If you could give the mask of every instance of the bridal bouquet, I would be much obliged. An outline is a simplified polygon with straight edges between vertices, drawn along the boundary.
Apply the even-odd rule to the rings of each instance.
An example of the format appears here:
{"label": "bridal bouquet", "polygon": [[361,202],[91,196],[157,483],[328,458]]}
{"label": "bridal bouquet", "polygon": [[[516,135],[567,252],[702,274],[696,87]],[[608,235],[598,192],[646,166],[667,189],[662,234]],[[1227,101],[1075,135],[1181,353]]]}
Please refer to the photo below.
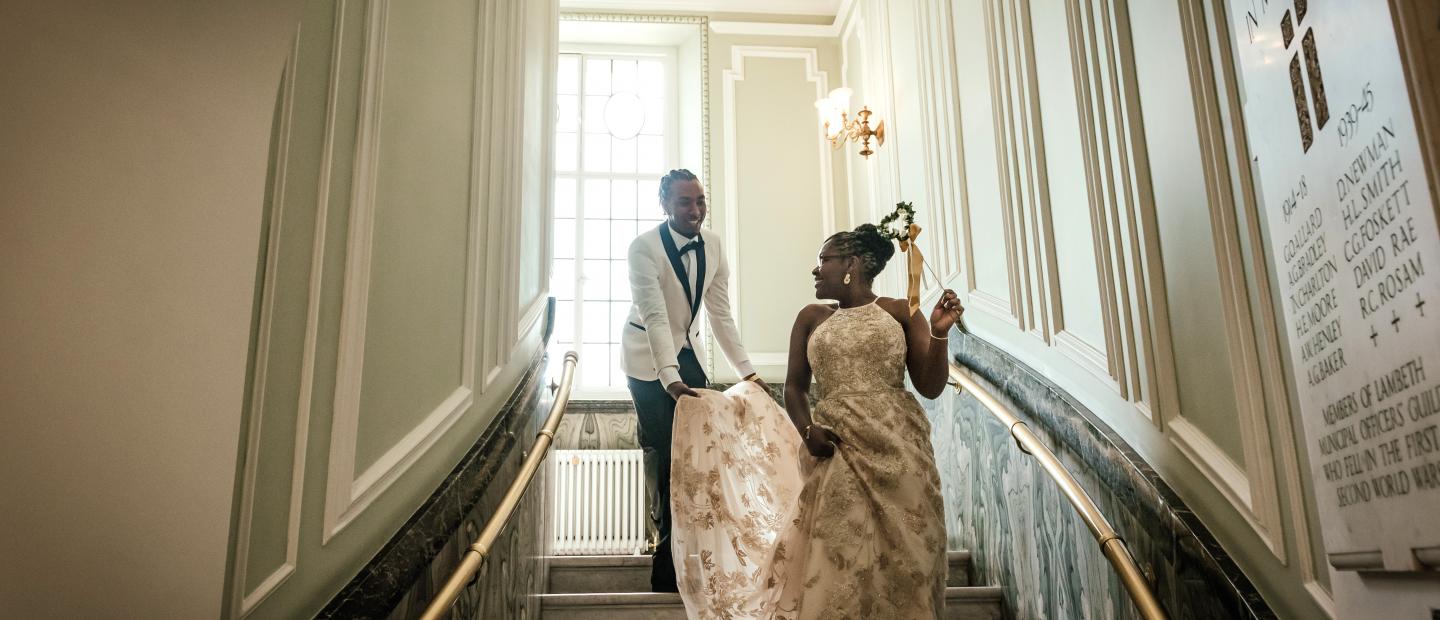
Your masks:
{"label": "bridal bouquet", "polygon": [[894,211],[882,218],[878,226],[881,235],[898,242],[900,250],[907,254],[907,295],[910,313],[914,314],[920,307],[920,292],[924,260],[916,241],[922,229],[914,223],[915,211],[912,202],[898,202]]}

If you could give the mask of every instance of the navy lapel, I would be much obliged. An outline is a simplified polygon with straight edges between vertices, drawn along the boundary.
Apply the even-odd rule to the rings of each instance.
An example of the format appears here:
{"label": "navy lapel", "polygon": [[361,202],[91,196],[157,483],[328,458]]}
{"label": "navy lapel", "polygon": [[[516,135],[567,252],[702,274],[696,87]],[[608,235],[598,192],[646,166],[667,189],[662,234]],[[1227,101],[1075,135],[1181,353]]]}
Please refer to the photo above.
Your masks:
{"label": "navy lapel", "polygon": [[695,263],[697,271],[696,282],[696,291],[693,300],[691,300],[692,320],[697,317],[704,297],[703,293],[705,285],[707,271],[706,264],[706,248],[704,244],[703,233],[697,231],[696,239],[700,241],[701,246],[695,250],[696,259]]}
{"label": "navy lapel", "polygon": [[[672,236],[668,223],[662,223],[659,228],[662,244],[671,264],[673,272],[681,284],[686,295],[688,304],[692,310],[692,322],[695,315],[697,297],[693,294],[688,275],[683,264],[679,251]],[[697,261],[697,266],[704,264]]]}

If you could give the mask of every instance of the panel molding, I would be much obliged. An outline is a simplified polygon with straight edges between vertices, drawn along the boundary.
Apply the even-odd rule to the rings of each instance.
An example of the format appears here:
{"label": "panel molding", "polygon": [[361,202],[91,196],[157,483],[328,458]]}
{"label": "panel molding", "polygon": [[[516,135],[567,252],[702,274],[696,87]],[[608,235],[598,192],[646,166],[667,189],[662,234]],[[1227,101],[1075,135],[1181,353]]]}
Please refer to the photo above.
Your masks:
{"label": "panel molding", "polygon": [[[540,161],[541,186],[539,226],[540,248],[537,260],[540,266],[538,290],[534,298],[524,305],[516,328],[517,344],[525,339],[538,326],[548,302],[548,284],[551,279],[553,240],[549,225],[553,221],[555,164],[553,128],[555,124],[556,110],[553,106],[545,106],[539,124],[541,134]],[[558,33],[559,19],[547,21],[545,50],[547,71],[541,88],[542,98],[546,101],[557,101]],[[527,11],[536,5],[532,3],[525,3]],[[529,23],[528,14],[521,24]]]}
{"label": "panel molding", "polygon": [[1012,294],[1018,295],[1015,301],[1022,330],[1044,342],[1051,343],[1055,329],[1054,318],[1061,315],[1059,307],[1058,268],[1055,263],[1054,235],[1051,225],[1047,170],[1044,155],[1044,139],[1037,94],[1038,86],[1028,4],[1009,0],[990,0],[986,5],[987,28],[991,31],[990,40],[997,43],[992,60],[992,97],[997,115],[997,157],[1001,170],[1001,192],[1012,239]]}
{"label": "panel molding", "polygon": [[[482,331],[480,392],[484,394],[492,389],[502,374],[509,345],[504,317],[510,302],[508,276],[502,268],[510,236],[505,209],[497,207],[503,204],[508,168],[506,153],[509,143],[504,141],[506,102],[500,97],[506,75],[505,54],[484,55],[484,49],[506,49],[507,39],[505,10],[507,3],[487,2],[482,5],[483,15],[476,52],[476,88],[472,150],[472,187],[473,203],[483,209],[483,215],[476,215],[476,231],[485,239],[484,250],[483,300],[480,312],[486,319]],[[501,171],[496,170],[495,161],[502,162]]]}
{"label": "panel molding", "polygon": [[1007,283],[1006,298],[978,290],[971,291],[972,303],[980,310],[985,311],[1023,331],[1029,328],[1024,309],[1026,297],[1023,286],[1021,241],[1013,188],[1009,181],[1013,164],[1009,156],[1010,146],[1001,128],[1010,126],[1008,96],[1006,83],[1008,47],[1000,21],[996,14],[998,0],[983,0],[981,4],[987,54],[988,94],[990,101],[995,148],[994,157],[999,178],[997,185],[1004,243]]}
{"label": "panel molding", "polygon": [[[961,248],[952,258],[953,267],[963,280],[963,287],[967,304],[985,303],[977,298],[978,288],[971,218],[971,210],[963,118],[964,112],[960,102],[959,54],[955,46],[956,36],[951,3],[945,0],[929,0],[927,6],[930,10],[925,19],[937,27],[936,40],[942,42],[940,61],[933,64],[944,71],[939,80],[947,124],[943,124],[942,138],[948,146],[944,160],[949,164],[944,168],[954,172],[948,194],[959,209],[953,222],[952,238],[960,240]],[[990,314],[1000,316],[1009,314],[998,309],[1005,304],[991,302]],[[947,275],[947,280],[954,281],[955,277]]]}
{"label": "panel molding", "polygon": [[1088,372],[1102,384],[1118,392],[1118,384],[1111,373],[1111,360],[1104,350],[1081,337],[1072,331],[1060,331],[1053,334],[1052,343],[1057,352],[1084,370]]}
{"label": "panel molding", "polygon": [[[234,556],[232,563],[230,616],[244,617],[294,574],[297,562],[299,501],[298,483],[303,474],[303,458],[297,458],[292,464],[292,491],[289,509],[285,559],[252,590],[247,590],[255,508],[255,495],[258,479],[261,433],[265,409],[277,279],[280,255],[280,239],[285,212],[286,175],[290,154],[295,96],[295,87],[302,27],[297,25],[282,77],[279,128],[270,200],[273,207],[267,232],[267,247],[261,291],[262,303],[257,325],[254,375],[249,407]],[[297,457],[303,456],[303,437],[297,437]]]}
{"label": "panel molding", "polygon": [[917,57],[919,61],[919,84],[923,149],[925,153],[925,189],[932,219],[928,224],[935,241],[928,246],[936,250],[929,259],[937,269],[941,279],[929,292],[936,293],[970,271],[959,256],[969,253],[969,239],[961,239],[956,224],[957,214],[944,206],[956,205],[961,213],[968,214],[968,196],[964,190],[965,174],[964,163],[956,158],[960,142],[955,98],[953,38],[950,21],[936,16],[940,11],[935,0],[925,0],[918,3],[911,26],[918,35],[915,39]]}
{"label": "panel molding", "polygon": [[[840,85],[854,89],[858,86],[862,91],[867,89],[870,80],[869,63],[869,54],[864,52],[867,38],[863,2],[853,4],[850,11],[846,13],[840,41],[841,55]],[[855,181],[857,170],[852,157],[842,157],[846,169],[847,208],[849,212],[849,221],[852,227],[867,219],[875,219],[861,214],[856,199]],[[850,41],[853,36],[859,49],[859,56],[862,84],[856,85],[848,83],[848,75],[853,51]],[[866,173],[868,183],[870,209],[878,202],[873,176]]]}
{"label": "panel molding", "polygon": [[[360,91],[360,104],[340,320],[340,332],[322,537],[322,545],[326,544],[370,505],[438,440],[474,402],[475,353],[478,314],[473,307],[478,301],[477,290],[466,290],[462,341],[461,384],[411,430],[364,471],[356,475],[356,458],[369,293],[378,159],[382,120],[380,111],[384,77],[385,40],[390,0],[371,0],[367,5],[364,61]],[[467,267],[467,286],[478,281],[476,254],[472,249]],[[478,240],[472,235],[467,243],[473,248]]]}
{"label": "panel molding", "polygon": [[[1066,7],[1077,107],[1080,111],[1079,123],[1082,151],[1085,157],[1086,180],[1098,281],[1100,286],[1101,313],[1107,349],[1110,353],[1107,363],[1108,382],[1125,398],[1129,399],[1131,391],[1125,368],[1134,358],[1134,352],[1124,335],[1131,325],[1121,325],[1128,302],[1122,299],[1126,285],[1123,276],[1123,266],[1115,256],[1123,254],[1125,248],[1113,240],[1112,223],[1113,204],[1117,199],[1110,174],[1113,163],[1109,156],[1109,131],[1105,109],[1101,68],[1097,59],[1101,51],[1093,38],[1094,25],[1082,7],[1087,0],[1068,0]],[[1099,85],[1099,93],[1092,89],[1092,85]]]}
{"label": "panel molding", "polygon": [[[1241,118],[1233,63],[1222,53],[1229,38],[1223,14],[1207,13],[1201,0],[1181,0],[1178,7],[1195,111],[1196,128],[1200,149],[1221,292],[1220,303],[1226,328],[1232,380],[1236,388],[1237,412],[1241,421],[1245,468],[1256,491],[1250,509],[1266,531],[1279,532],[1283,526],[1279,500],[1282,492],[1276,474],[1278,452],[1285,479],[1302,578],[1310,583],[1316,579],[1305,511],[1295,439],[1290,432],[1281,432],[1277,449],[1273,451],[1271,427],[1289,429],[1289,400],[1282,380],[1267,382],[1284,376],[1280,350],[1280,331],[1271,308],[1275,307],[1267,269],[1246,270],[1243,242],[1258,250],[1264,246],[1260,236],[1260,217],[1243,129],[1233,120]],[[1277,534],[1266,541],[1282,565],[1289,563],[1283,537]],[[1249,283],[1253,277],[1258,299],[1251,299]],[[1227,145],[1232,139],[1237,149],[1233,153]],[[1224,111],[1233,122],[1226,128]]]}
{"label": "panel molding", "polygon": [[[523,158],[518,156],[524,149],[524,117],[528,112],[525,105],[525,74],[524,59],[525,19],[530,1],[510,3],[506,48],[510,53],[500,54],[507,63],[507,85],[504,92],[508,95],[504,127],[509,142],[505,181],[506,195],[503,201],[506,227],[510,232],[504,243],[506,262],[517,259],[523,223],[518,207],[523,202]],[[506,303],[501,319],[504,329],[502,359],[507,366],[517,352],[520,340],[519,327],[521,315],[519,303],[520,269],[508,269],[505,292]],[[554,111],[554,106],[543,106],[543,110]],[[480,293],[473,290],[472,295]]]}
{"label": "panel molding", "polygon": [[1267,547],[1284,563],[1283,533],[1280,529],[1278,521],[1268,521],[1266,515],[1256,509],[1257,503],[1263,505],[1263,501],[1258,501],[1249,473],[1238,465],[1212,440],[1185,418],[1181,417],[1169,421],[1167,428],[1172,443],[1232,505]]}
{"label": "panel molding", "polygon": [[1160,427],[1166,411],[1178,411],[1179,406],[1163,267],[1160,257],[1158,227],[1147,164],[1148,159],[1135,74],[1126,0],[1068,0],[1066,4],[1078,105],[1081,111],[1080,126],[1096,251],[1109,372],[1120,395],[1133,403],[1136,411]]}
{"label": "panel molding", "polygon": [[[743,204],[740,194],[738,174],[738,150],[735,85],[745,80],[745,60],[749,58],[763,58],[802,61],[805,73],[805,81],[815,85],[816,99],[824,98],[829,92],[827,72],[818,69],[818,49],[809,47],[756,46],[732,46],[731,51],[731,65],[722,72],[722,110],[724,127],[722,141],[725,175],[724,183],[725,191],[725,251],[732,275],[740,273],[741,265],[739,228],[741,221],[739,205]],[[820,222],[822,231],[833,230],[835,225],[834,200],[829,144],[820,131],[815,136],[820,183]],[[732,303],[737,315],[743,313],[741,288],[731,290]],[[753,359],[777,354],[776,352],[757,351],[751,354]]]}

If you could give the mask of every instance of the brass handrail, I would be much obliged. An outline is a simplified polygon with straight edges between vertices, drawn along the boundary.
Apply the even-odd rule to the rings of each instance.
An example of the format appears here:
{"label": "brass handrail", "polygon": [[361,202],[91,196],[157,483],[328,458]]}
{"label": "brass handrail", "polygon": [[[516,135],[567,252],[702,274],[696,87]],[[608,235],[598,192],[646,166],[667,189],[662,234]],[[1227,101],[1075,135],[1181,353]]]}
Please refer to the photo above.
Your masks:
{"label": "brass handrail", "polygon": [[967,390],[1007,427],[1021,450],[1035,457],[1047,474],[1055,481],[1092,533],[1104,554],[1115,569],[1142,617],[1155,620],[1164,620],[1166,616],[1146,582],[1128,548],[1091,498],[1048,448],[1044,446],[1024,422],[1018,419],[987,390],[972,378],[967,370],[954,363],[949,364],[949,375],[956,390]]}
{"label": "brass handrail", "polygon": [[568,403],[578,359],[577,352],[569,351],[565,356],[562,378],[546,421],[537,435],[535,443],[523,461],[519,475],[511,484],[496,511],[489,519],[476,540],[469,547],[458,566],[421,616],[425,620],[438,620],[449,610],[459,595],[483,564],[500,532],[518,506],[520,501],[547,454]]}

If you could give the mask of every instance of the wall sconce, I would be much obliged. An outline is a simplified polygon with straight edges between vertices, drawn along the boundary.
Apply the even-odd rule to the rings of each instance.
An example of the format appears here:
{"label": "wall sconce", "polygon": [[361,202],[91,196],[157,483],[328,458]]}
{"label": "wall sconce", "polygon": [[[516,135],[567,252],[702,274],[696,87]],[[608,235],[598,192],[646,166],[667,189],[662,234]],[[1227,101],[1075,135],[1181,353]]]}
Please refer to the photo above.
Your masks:
{"label": "wall sconce", "polygon": [[838,150],[848,139],[860,141],[862,147],[858,154],[867,159],[874,152],[870,147],[870,139],[874,137],[877,148],[884,144],[884,125],[883,120],[877,122],[874,128],[870,126],[869,119],[872,114],[867,107],[862,107],[853,120],[848,118],[847,112],[853,90],[841,87],[831,91],[828,96],[815,102],[826,136],[833,148]]}

